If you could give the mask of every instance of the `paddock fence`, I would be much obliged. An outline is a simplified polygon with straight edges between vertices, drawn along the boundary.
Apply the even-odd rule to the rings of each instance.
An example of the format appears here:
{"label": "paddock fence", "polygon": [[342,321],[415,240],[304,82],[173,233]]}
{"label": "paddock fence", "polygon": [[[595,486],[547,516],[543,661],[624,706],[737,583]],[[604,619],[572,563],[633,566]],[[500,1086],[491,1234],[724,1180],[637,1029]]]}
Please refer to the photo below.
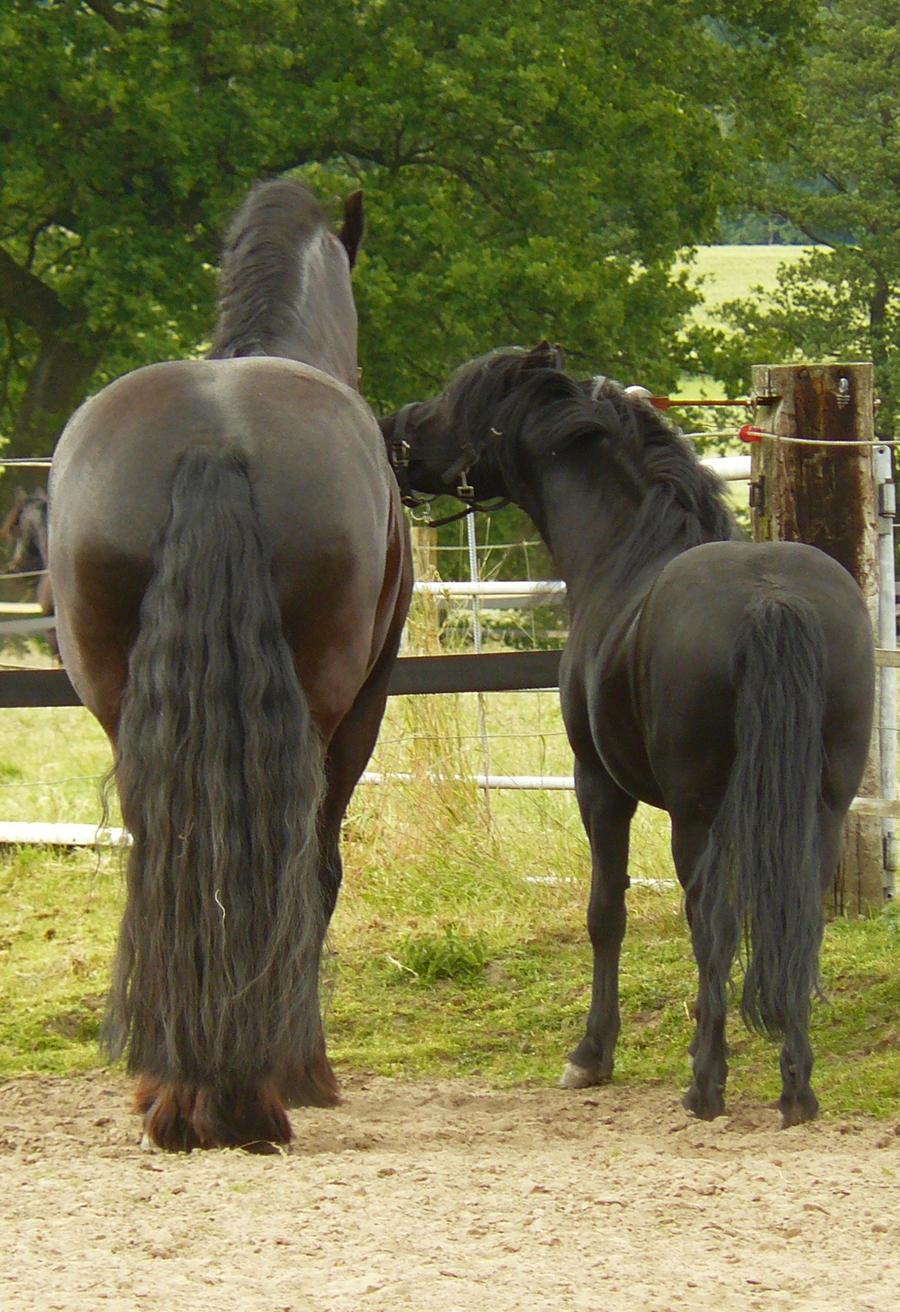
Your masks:
{"label": "paddock fence", "polygon": [[[530,607],[564,604],[565,584],[555,580],[481,579],[472,518],[465,520],[470,571],[470,580],[449,582],[434,578],[417,579],[415,593],[445,606],[466,606],[471,627],[471,652],[416,655],[401,653],[394,667],[389,689],[392,696],[470,693],[481,695],[499,692],[557,689],[561,650],[482,651],[482,610],[526,611]],[[16,668],[0,666],[0,709],[78,706],[80,701],[63,668]],[[52,842],[65,847],[127,841],[122,831],[87,825],[42,825],[0,821],[0,843]],[[465,778],[479,789],[566,791],[575,789],[572,774],[503,774],[491,770],[487,731],[480,711],[479,732],[484,740],[484,769]],[[0,604],[0,640],[39,634],[53,628],[53,618],[37,614],[36,606],[21,602]],[[889,623],[884,616],[879,624],[876,660],[883,678],[895,679],[900,657],[896,647],[896,615],[893,574],[893,520],[889,522],[891,570]],[[886,787],[881,794],[856,797],[851,810],[861,815],[878,818],[893,837],[900,814],[897,788]],[[725,480],[747,484],[753,475],[750,455],[732,455],[703,460]],[[890,510],[890,499],[882,489],[889,486],[892,493],[890,449],[881,445],[879,507]],[[882,723],[877,729],[883,747],[892,739],[893,772],[896,777],[897,729],[895,710],[893,724]],[[360,782],[375,785],[385,782],[386,775],[368,770]],[[886,860],[886,892],[892,897],[894,861]],[[17,461],[18,467],[47,468],[48,460]],[[737,432],[725,431],[715,436],[738,436]],[[389,776],[401,780],[408,777],[401,772]]]}

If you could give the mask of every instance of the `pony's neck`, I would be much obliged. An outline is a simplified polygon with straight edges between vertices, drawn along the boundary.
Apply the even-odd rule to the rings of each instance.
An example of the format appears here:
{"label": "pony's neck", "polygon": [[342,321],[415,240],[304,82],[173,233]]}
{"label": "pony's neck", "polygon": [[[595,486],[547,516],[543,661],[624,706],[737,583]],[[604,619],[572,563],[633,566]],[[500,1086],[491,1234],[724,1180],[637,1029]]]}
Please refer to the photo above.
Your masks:
{"label": "pony's neck", "polygon": [[520,502],[533,520],[550,552],[559,575],[566,584],[570,606],[577,603],[587,591],[596,592],[613,572],[616,560],[634,522],[636,507],[625,502],[624,498],[610,498],[575,467],[568,464],[562,467],[550,466],[535,495],[527,498],[531,505]]}
{"label": "pony's neck", "polygon": [[612,609],[619,611],[628,598],[641,595],[671,559],[693,546],[717,536],[729,537],[724,521],[722,535],[703,530],[698,518],[682,510],[666,523],[644,523],[651,502],[635,500],[608,472],[598,479],[578,461],[550,461],[532,487],[514,498],[533,520],[550,551],[560,576],[566,583],[570,608],[576,609],[588,595],[595,602],[607,598]]}

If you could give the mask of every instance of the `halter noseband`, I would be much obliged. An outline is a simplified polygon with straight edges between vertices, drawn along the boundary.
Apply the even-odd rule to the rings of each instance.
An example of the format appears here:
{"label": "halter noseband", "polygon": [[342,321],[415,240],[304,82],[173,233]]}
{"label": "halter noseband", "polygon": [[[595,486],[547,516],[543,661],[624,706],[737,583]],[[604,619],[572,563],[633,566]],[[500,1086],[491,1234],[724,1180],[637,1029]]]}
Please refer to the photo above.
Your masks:
{"label": "halter noseband", "polygon": [[[436,520],[428,518],[423,521],[425,527],[438,528],[457,521],[477,512],[489,513],[509,505],[509,498],[499,498],[485,503],[475,497],[474,489],[468,480],[469,471],[479,455],[471,443],[465,443],[458,460],[443,473],[442,480],[448,487],[447,495],[452,495],[464,503],[464,509]],[[408,474],[411,446],[406,437],[407,418],[411,409],[419,403],[411,402],[403,406],[397,413],[392,436],[387,445],[389,459],[400,489],[402,504],[413,510],[420,510],[430,505],[444,493],[426,495],[415,492],[411,487]],[[491,434],[498,437],[502,435],[492,428]],[[456,485],[452,493],[449,489],[455,481]]]}

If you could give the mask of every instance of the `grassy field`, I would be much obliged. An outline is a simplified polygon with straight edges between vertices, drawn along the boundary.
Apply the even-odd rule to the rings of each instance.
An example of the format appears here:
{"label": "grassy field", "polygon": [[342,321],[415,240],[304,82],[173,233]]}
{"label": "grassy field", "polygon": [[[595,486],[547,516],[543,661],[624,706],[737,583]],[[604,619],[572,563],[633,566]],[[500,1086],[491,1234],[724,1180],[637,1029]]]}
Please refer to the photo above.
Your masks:
{"label": "grassy field", "polygon": [[766,245],[701,246],[691,267],[692,275],[703,286],[704,304],[697,314],[698,321],[705,323],[718,323],[717,308],[726,302],[745,297],[760,286],[764,292],[771,292],[775,288],[779,266],[795,262],[808,248],[804,246]]}
{"label": "grassy field", "polygon": [[[435,760],[446,773],[466,773],[483,762],[475,697],[392,698],[374,767],[411,771],[412,781],[359,788],[345,829],[345,884],[332,930],[326,987],[328,1039],[339,1071],[415,1076],[476,1075],[497,1085],[555,1082],[569,1048],[578,1040],[588,999],[590,958],[584,927],[589,855],[571,794],[492,792],[489,802],[472,786],[435,778]],[[0,1077],[33,1072],[75,1072],[99,1065],[96,1041],[122,898],[120,858],[113,850],[66,852],[45,847],[0,850]],[[900,1117],[900,916],[891,911],[870,919],[830,924],[822,960],[828,1001],[814,1009],[817,1085],[828,1115],[863,1113]],[[622,1083],[671,1085],[674,1098],[686,1079],[695,980],[679,894],[671,879],[665,818],[642,807],[634,830],[630,922],[622,971],[623,1028],[616,1077]],[[4,711],[0,793],[4,815],[100,821],[98,788],[109,761],[105,741],[85,711]],[[566,773],[570,767],[554,693],[522,693],[485,698],[491,770]],[[777,1053],[733,1024],[733,1087],[764,1101],[777,1096]]]}

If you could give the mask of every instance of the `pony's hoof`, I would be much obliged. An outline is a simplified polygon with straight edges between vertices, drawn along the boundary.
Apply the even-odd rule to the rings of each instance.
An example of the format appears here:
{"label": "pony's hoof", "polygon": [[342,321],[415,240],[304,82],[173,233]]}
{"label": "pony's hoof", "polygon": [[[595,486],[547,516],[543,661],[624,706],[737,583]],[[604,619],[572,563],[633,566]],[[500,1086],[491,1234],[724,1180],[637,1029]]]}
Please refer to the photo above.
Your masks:
{"label": "pony's hoof", "polygon": [[784,1098],[779,1100],[778,1108],[781,1113],[781,1128],[785,1129],[812,1121],[818,1116],[819,1106],[818,1101],[811,1090],[807,1096],[789,1100]]}
{"label": "pony's hoof", "polygon": [[591,1071],[570,1061],[567,1065],[560,1079],[560,1087],[568,1089],[581,1089],[593,1087],[609,1082],[610,1076]]}
{"label": "pony's hoof", "polygon": [[722,1093],[718,1090],[712,1095],[704,1095],[695,1085],[687,1090],[682,1099],[682,1105],[687,1112],[700,1120],[711,1121],[724,1114],[725,1108],[725,1102]]}

